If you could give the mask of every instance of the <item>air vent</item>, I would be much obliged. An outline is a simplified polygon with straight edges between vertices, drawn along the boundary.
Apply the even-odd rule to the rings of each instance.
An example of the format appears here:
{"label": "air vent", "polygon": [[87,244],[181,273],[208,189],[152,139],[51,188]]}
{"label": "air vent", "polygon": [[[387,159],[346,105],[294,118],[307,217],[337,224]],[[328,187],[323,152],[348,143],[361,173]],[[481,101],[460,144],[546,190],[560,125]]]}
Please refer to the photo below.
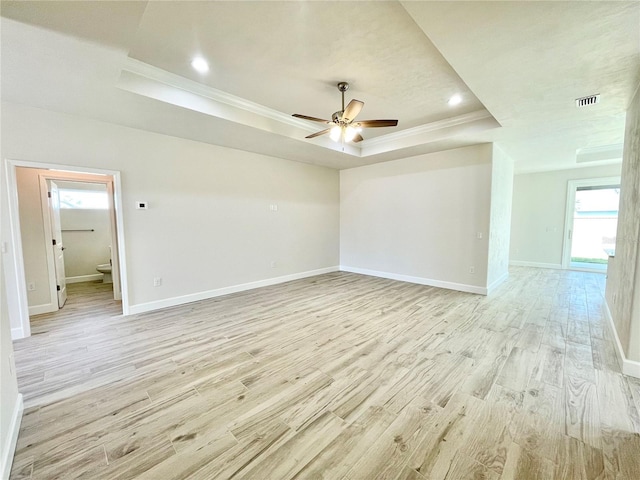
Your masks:
{"label": "air vent", "polygon": [[600,94],[596,94],[584,97],[583,97],[576,99],[576,107],[581,108],[579,107],[584,107],[594,105],[600,102]]}

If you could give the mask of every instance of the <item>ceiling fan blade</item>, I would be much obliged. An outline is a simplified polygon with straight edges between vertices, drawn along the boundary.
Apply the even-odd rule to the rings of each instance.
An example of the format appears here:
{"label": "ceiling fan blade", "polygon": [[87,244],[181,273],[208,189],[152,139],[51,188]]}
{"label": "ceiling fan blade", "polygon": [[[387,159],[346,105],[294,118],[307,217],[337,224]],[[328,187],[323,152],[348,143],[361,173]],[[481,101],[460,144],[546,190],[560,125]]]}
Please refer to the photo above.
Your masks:
{"label": "ceiling fan blade", "polygon": [[357,122],[354,126],[366,128],[379,127],[384,127],[397,126],[399,120],[365,120]]}
{"label": "ceiling fan blade", "polygon": [[363,137],[358,133],[353,139],[352,141],[355,143],[363,141]]}
{"label": "ceiling fan blade", "polygon": [[331,128],[329,128],[312,134],[305,137],[306,139],[314,138],[323,134],[328,133],[331,131]]}
{"label": "ceiling fan blade", "polygon": [[358,100],[352,99],[346,107],[342,116],[342,121],[349,123],[354,120],[357,115],[359,114],[363,107],[364,103]]}
{"label": "ceiling fan blade", "polygon": [[300,114],[293,114],[292,116],[312,121],[328,124],[332,123],[331,121],[318,118],[304,115]]}

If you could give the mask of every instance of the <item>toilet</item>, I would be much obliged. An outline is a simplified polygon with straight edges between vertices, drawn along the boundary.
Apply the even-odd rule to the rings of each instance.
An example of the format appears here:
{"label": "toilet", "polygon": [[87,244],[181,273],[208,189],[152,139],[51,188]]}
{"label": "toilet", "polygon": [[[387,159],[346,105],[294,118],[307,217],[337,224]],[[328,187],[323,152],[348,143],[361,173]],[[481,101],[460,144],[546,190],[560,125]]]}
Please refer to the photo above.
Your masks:
{"label": "toilet", "polygon": [[103,283],[113,283],[112,276],[112,259],[111,261],[112,253],[112,247],[113,246],[109,245],[109,256],[110,258],[109,263],[99,264],[96,268],[97,271],[103,274]]}
{"label": "toilet", "polygon": [[105,264],[97,265],[96,270],[99,272],[103,274],[103,283],[113,283],[112,278],[112,265],[109,263]]}

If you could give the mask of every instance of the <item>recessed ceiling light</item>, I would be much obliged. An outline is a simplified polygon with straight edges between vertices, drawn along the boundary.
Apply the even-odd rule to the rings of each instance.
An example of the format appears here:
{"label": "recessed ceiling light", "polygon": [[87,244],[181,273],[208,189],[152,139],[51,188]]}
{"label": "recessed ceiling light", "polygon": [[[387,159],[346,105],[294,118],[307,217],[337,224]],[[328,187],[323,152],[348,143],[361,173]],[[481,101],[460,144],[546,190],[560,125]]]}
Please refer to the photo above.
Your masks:
{"label": "recessed ceiling light", "polygon": [[459,94],[455,94],[449,99],[448,103],[450,106],[454,106],[460,104],[462,101],[462,96]]}
{"label": "recessed ceiling light", "polygon": [[200,57],[196,57],[192,60],[191,65],[194,69],[200,73],[205,73],[209,71],[209,67],[208,63],[204,58]]}

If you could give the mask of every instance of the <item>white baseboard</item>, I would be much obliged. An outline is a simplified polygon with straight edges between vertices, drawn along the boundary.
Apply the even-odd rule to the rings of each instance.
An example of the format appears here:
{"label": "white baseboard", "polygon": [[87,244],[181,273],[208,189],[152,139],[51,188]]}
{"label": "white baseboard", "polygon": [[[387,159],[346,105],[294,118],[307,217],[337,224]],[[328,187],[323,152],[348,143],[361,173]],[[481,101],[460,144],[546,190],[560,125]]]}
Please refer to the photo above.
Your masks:
{"label": "white baseboard", "polygon": [[533,262],[525,261],[511,260],[510,263],[511,266],[517,266],[532,267],[541,268],[556,269],[560,269],[563,267],[559,262],[558,264],[554,263],[549,263]]}
{"label": "white baseboard", "polygon": [[31,306],[29,306],[28,309],[29,316],[42,314],[54,312],[58,310],[58,304],[50,303],[46,304]]}
{"label": "white baseboard", "polygon": [[627,359],[618,335],[617,330],[608,305],[605,299],[603,310],[608,320],[610,330],[613,334],[615,339],[616,353],[622,373],[629,376],[640,378],[640,362]]}
{"label": "white baseboard", "polygon": [[212,298],[224,295],[287,282],[328,273],[339,271],[339,266],[333,266],[320,269],[293,274],[242,284],[176,297],[129,306],[129,315],[141,313],[179,305]]}
{"label": "white baseboard", "polygon": [[507,271],[497,279],[490,285],[487,288],[487,295],[489,295],[499,286],[507,280],[509,276],[509,272]]}
{"label": "white baseboard", "polygon": [[17,327],[19,328],[12,328],[11,331],[11,339],[14,340],[20,339],[25,337],[22,327]]}
{"label": "white baseboard", "polygon": [[23,398],[22,394],[18,394],[11,420],[7,433],[8,437],[4,443],[5,447],[1,457],[1,461],[2,479],[8,479],[10,474],[18,438],[24,407]]}
{"label": "white baseboard", "polygon": [[419,277],[365,269],[341,265],[340,270],[342,271],[366,275],[384,278],[418,284],[453,290],[484,295],[487,295],[487,288],[478,286],[457,283]]}
{"label": "white baseboard", "polygon": [[70,284],[71,283],[77,283],[94,281],[103,279],[103,274],[101,273],[96,273],[98,274],[82,275],[83,276],[66,277],[66,283]]}

